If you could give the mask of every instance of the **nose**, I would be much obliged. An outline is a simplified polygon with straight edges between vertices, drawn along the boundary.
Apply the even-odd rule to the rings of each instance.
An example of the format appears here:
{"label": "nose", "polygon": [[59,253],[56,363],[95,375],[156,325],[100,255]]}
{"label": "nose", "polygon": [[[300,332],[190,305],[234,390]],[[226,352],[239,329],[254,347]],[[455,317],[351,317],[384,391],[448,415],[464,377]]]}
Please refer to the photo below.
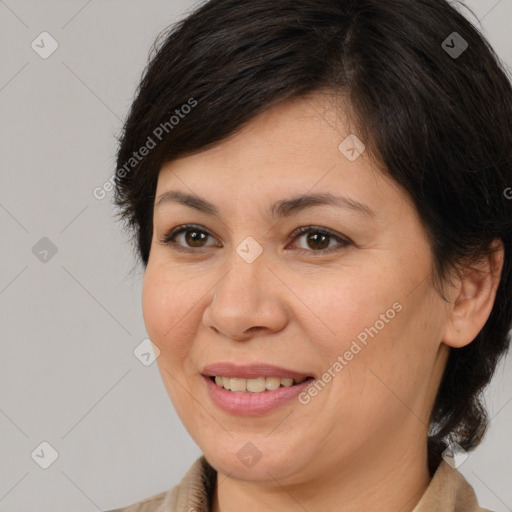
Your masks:
{"label": "nose", "polygon": [[244,261],[236,252],[232,259],[230,268],[218,282],[214,289],[214,298],[203,314],[203,325],[207,328],[234,340],[241,341],[247,340],[254,336],[261,336],[268,332],[277,332],[284,328],[288,320],[288,314],[283,295],[286,289],[281,282],[267,266],[263,254],[251,263]]}

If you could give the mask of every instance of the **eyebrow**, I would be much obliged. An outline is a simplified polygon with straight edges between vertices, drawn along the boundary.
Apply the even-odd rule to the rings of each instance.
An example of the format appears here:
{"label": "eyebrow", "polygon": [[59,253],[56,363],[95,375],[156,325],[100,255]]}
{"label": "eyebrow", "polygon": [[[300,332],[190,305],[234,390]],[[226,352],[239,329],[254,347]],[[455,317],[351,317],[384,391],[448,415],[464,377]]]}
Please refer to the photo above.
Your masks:
{"label": "eyebrow", "polygon": [[[310,193],[300,195],[287,199],[281,200],[273,204],[268,211],[269,218],[284,218],[309,208],[322,205],[332,205],[347,208],[356,212],[376,218],[376,214],[372,209],[360,202],[344,196],[336,195],[329,193]],[[215,205],[205,199],[198,196],[177,191],[168,191],[159,196],[155,204],[157,208],[169,203],[176,203],[191,207],[201,212],[212,215],[219,216],[219,210]]]}

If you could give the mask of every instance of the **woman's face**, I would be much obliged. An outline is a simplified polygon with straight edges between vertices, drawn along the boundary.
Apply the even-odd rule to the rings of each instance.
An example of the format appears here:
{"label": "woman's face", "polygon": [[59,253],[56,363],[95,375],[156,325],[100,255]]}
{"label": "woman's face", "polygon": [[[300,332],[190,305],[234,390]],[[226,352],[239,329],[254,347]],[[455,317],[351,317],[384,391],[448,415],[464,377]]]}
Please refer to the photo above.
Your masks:
{"label": "woman's face", "polygon": [[[143,312],[148,334],[160,351],[158,364],[166,389],[184,425],[212,465],[221,473],[243,480],[289,483],[298,483],[318,478],[323,474],[370,467],[380,458],[402,462],[415,457],[425,457],[429,414],[448,354],[447,346],[441,342],[447,318],[447,307],[433,288],[429,245],[418,215],[405,193],[371,164],[366,151],[349,139],[352,128],[336,114],[326,97],[318,94],[280,104],[251,121],[240,133],[214,148],[167,164],[161,169],[156,192],[153,239],[143,285]],[[330,202],[291,199],[323,194],[347,199]],[[194,226],[163,241],[172,229],[188,224]],[[310,376],[309,381],[289,387],[290,382],[276,379],[293,376],[296,382]],[[223,389],[212,381],[211,374],[226,378],[217,380],[238,391]],[[169,192],[189,197],[187,205]]]}

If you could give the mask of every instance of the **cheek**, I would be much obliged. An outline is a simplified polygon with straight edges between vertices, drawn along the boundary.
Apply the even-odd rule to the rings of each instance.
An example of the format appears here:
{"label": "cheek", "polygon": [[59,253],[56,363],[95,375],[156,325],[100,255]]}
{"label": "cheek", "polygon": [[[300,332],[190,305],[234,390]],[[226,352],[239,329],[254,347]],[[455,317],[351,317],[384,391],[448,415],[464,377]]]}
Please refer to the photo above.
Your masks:
{"label": "cheek", "polygon": [[[344,353],[351,348],[353,342],[357,341],[362,348],[372,340],[382,336],[386,331],[390,332],[402,313],[403,307],[399,299],[401,295],[396,281],[390,280],[390,274],[375,270],[371,272],[340,272],[335,278],[310,280],[299,283],[296,289],[309,291],[300,298],[311,308],[306,314],[312,323],[308,326],[303,326],[306,332],[314,333],[315,343],[323,354],[323,358],[330,360]],[[315,287],[311,286],[311,282],[316,282]],[[355,346],[354,351],[359,350]]]}
{"label": "cheek", "polygon": [[201,294],[196,297],[190,287],[176,279],[171,280],[167,274],[160,269],[148,266],[144,276],[142,292],[142,307],[145,326],[150,339],[157,345],[164,357],[159,358],[159,362],[169,360],[168,356],[172,356],[170,360],[179,360],[185,357],[190,346],[189,340],[194,331],[193,321],[196,321],[194,305],[196,305]]}
{"label": "cheek", "polygon": [[165,325],[166,313],[168,309],[168,298],[163,287],[159,282],[151,268],[148,265],[144,277],[142,291],[142,307],[144,322],[148,333],[151,339],[155,342],[162,340],[170,325]]}
{"label": "cheek", "polygon": [[300,289],[310,289],[305,303],[314,305],[312,309],[315,315],[308,315],[315,323],[304,329],[310,334],[325,365],[325,369],[345,377],[336,379],[335,387],[340,387],[340,396],[347,400],[346,393],[371,387],[375,397],[390,394],[376,376],[385,376],[385,381],[394,389],[417,388],[433,366],[439,340],[439,312],[432,306],[432,291],[427,283],[414,289],[411,280],[418,281],[419,275],[403,272],[398,274],[396,267],[386,269],[382,267],[377,270],[340,275],[336,285],[331,281],[317,281],[317,286],[307,288],[304,283]]}

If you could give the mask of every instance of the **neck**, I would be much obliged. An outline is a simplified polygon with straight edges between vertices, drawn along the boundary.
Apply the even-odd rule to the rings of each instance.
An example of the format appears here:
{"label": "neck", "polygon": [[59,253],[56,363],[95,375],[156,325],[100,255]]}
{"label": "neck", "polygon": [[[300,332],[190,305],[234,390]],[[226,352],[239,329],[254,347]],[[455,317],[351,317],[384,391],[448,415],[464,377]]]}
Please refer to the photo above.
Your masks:
{"label": "neck", "polygon": [[407,452],[390,460],[390,452],[377,459],[369,454],[364,461],[360,458],[352,464],[344,463],[337,468],[331,464],[325,464],[322,474],[309,481],[289,484],[273,479],[265,483],[255,483],[236,480],[219,473],[213,497],[212,512],[254,512],[264,510],[278,510],[282,512],[295,512],[299,510],[335,510],[339,512],[358,512],[362,510],[384,512],[412,512],[429,485],[431,478],[428,468],[426,449],[414,452]]}

